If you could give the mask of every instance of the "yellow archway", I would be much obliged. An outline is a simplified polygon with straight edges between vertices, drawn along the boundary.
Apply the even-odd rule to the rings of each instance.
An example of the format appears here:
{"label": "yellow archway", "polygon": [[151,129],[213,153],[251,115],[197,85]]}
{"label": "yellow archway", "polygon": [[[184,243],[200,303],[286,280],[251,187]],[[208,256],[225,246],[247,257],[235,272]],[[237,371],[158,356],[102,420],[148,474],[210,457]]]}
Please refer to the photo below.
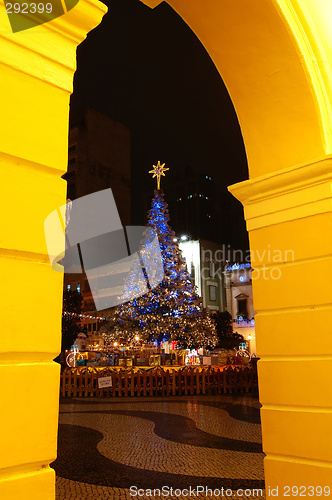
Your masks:
{"label": "yellow archway", "polygon": [[[325,2],[319,1],[261,0],[257,1],[247,0],[230,1],[226,0],[169,0],[168,4],[183,18],[200,40],[213,60],[228,90],[236,111],[244,138],[248,160],[250,177],[256,177],[319,158],[332,152],[332,142],[331,81],[331,73],[328,57],[332,55],[326,52],[326,43],[332,44],[332,35],[328,27],[328,17],[332,22],[332,12]],[[310,3],[315,14],[322,14],[321,7],[326,6],[326,32],[322,31],[320,25],[316,27],[306,8],[305,3],[309,9]],[[162,2],[143,0],[146,5],[155,6]]]}
{"label": "yellow archway", "polygon": [[[167,0],[172,7],[192,29],[205,47],[223,78],[237,113],[244,139],[249,165],[249,180],[229,188],[244,205],[251,249],[252,264],[255,269],[253,285],[256,326],[257,350],[261,358],[259,365],[259,383],[265,465],[266,486],[282,497],[287,493],[287,486],[303,486],[302,493],[316,496],[316,491],[308,488],[329,485],[332,478],[332,434],[330,430],[332,414],[332,392],[329,381],[332,364],[330,341],[331,326],[325,324],[332,310],[332,293],[330,283],[332,272],[331,182],[332,178],[331,68],[332,60],[331,6],[323,0],[208,0]],[[157,0],[141,0],[147,5],[154,8],[161,2]]]}
{"label": "yellow archway", "polygon": [[[331,220],[331,117],[332,11],[327,0],[168,0],[170,4],[189,25],[207,49],[227,86],[237,112],[247,151],[250,179],[230,189],[244,204],[255,270],[254,298],[257,315],[257,347],[260,355],[259,372],[266,479],[268,487],[279,488],[279,496],[283,496],[285,485],[307,488],[332,484],[331,390],[329,382],[331,369],[330,332],[332,255]],[[106,8],[94,0],[81,0],[74,9],[53,21],[29,30],[12,34],[4,4],[0,3],[1,145],[2,224],[0,256],[2,283],[3,336],[0,349],[2,392],[1,428],[5,431],[1,443],[0,497],[4,500],[52,500],[54,496],[54,473],[47,465],[55,458],[58,400],[58,369],[52,361],[60,349],[61,277],[50,269],[43,231],[43,221],[50,212],[65,202],[65,182],[59,178],[66,171],[68,110],[77,47],[88,31],[99,23]],[[145,4],[156,7],[160,0],[146,0]]]}

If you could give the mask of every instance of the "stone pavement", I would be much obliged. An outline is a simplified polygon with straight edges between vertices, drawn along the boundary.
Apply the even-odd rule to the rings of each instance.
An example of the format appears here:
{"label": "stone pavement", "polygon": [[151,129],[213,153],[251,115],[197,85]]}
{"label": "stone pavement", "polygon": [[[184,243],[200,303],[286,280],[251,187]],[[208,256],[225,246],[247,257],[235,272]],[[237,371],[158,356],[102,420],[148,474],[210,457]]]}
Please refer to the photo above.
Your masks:
{"label": "stone pavement", "polygon": [[130,398],[94,399],[83,398],[63,399],[60,406],[58,458],[52,465],[57,475],[57,500],[151,499],[160,498],[265,498],[259,410],[260,406],[257,398],[250,395],[225,396],[193,396],[158,398]]}

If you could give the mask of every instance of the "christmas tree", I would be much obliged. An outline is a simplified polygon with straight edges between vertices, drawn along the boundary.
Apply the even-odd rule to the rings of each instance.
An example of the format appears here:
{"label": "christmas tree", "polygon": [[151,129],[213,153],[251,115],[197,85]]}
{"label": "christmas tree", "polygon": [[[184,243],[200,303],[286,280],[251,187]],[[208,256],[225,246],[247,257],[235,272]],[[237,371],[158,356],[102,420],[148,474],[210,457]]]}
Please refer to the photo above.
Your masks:
{"label": "christmas tree", "polygon": [[[164,199],[164,195],[160,188],[160,177],[166,169],[159,162],[152,172],[156,174],[158,182],[152,202],[151,209],[148,214],[148,228],[152,229],[158,237],[161,252],[164,274],[162,282],[157,286],[141,296],[137,298],[137,275],[138,269],[132,269],[126,284],[125,300],[129,301],[116,308],[111,319],[111,335],[108,340],[132,343],[138,335],[141,341],[154,342],[159,342],[167,340],[175,340],[184,347],[215,347],[217,340],[214,323],[202,305],[202,301],[196,292],[196,288],[191,280],[174,232],[168,224],[169,220],[168,206]],[[131,294],[135,294],[136,298],[130,301]],[[149,230],[147,229],[146,238],[149,239]],[[148,272],[150,278],[151,272]]]}

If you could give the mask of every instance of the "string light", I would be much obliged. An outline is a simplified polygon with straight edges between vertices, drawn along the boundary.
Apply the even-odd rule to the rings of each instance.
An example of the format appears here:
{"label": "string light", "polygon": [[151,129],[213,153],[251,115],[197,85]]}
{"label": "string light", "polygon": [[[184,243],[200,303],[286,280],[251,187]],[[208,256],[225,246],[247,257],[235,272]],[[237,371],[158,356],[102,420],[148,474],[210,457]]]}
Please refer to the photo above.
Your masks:
{"label": "string light", "polygon": [[106,317],[93,316],[85,314],[79,314],[66,311],[65,311],[61,314],[64,316],[68,315],[70,316],[86,318],[91,319],[97,319],[98,321],[102,321],[106,320]]}

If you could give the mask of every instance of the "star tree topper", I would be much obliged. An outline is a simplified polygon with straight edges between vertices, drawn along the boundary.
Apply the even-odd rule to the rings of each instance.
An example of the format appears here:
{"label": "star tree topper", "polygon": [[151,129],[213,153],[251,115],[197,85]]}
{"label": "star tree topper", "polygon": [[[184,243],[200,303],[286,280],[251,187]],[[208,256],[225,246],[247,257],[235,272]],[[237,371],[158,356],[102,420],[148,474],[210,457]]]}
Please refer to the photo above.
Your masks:
{"label": "star tree topper", "polygon": [[153,174],[153,177],[151,178],[157,177],[157,190],[160,190],[160,182],[161,176],[165,176],[165,171],[169,170],[169,168],[164,168],[165,164],[164,162],[161,166],[160,161],[158,161],[157,166],[153,165],[153,170],[152,170],[148,172]]}

